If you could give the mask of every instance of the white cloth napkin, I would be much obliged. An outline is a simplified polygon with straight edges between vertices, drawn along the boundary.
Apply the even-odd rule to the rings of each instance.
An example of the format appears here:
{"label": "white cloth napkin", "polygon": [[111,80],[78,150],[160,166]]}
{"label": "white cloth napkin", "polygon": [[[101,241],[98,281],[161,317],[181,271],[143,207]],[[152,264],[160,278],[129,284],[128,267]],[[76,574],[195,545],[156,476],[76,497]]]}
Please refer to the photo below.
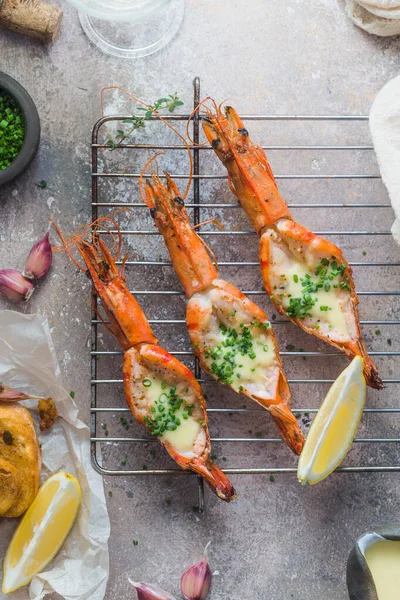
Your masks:
{"label": "white cloth napkin", "polygon": [[370,128],[377,157],[383,181],[387,188],[396,218],[391,230],[395,240],[400,246],[400,76],[397,76],[386,84],[378,94],[373,104],[370,115]]}
{"label": "white cloth napkin", "polygon": [[371,34],[386,37],[400,34],[400,0],[346,0],[346,12],[351,19],[357,26]]}
{"label": "white cloth napkin", "polygon": [[[34,577],[29,588],[22,588],[6,596],[0,591],[0,600],[40,600],[53,591],[66,600],[104,600],[109,571],[108,541],[110,529],[102,478],[90,465],[89,429],[78,417],[78,410],[69,393],[63,388],[61,374],[46,318],[40,315],[25,315],[12,311],[0,311],[0,382],[21,391],[54,398],[60,417],[48,432],[39,433],[43,460],[42,481],[55,472],[62,471],[70,472],[78,478],[82,491],[82,503],[77,521],[60,551],[44,572]],[[16,519],[0,519],[0,559],[4,556],[6,549],[18,523]],[[32,415],[37,422],[36,402],[28,401],[25,405],[29,406]]]}

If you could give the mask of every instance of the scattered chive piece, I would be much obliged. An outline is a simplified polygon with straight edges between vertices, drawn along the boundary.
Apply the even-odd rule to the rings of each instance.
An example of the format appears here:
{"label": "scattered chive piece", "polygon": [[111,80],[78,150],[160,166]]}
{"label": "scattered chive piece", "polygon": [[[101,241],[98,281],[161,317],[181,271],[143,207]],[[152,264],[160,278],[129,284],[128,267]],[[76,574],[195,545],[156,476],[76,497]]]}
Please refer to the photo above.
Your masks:
{"label": "scattered chive piece", "polygon": [[293,277],[294,282],[297,283],[298,283],[299,279],[297,274],[294,274]]}
{"label": "scattered chive piece", "polygon": [[226,457],[222,457],[222,459],[225,463],[227,460],[227,458]]}
{"label": "scattered chive piece", "polygon": [[362,252],[363,257],[364,255],[365,257],[367,253],[364,249]]}
{"label": "scattered chive piece", "polygon": [[47,181],[43,180],[40,180],[36,185],[42,189],[45,189],[47,186]]}
{"label": "scattered chive piece", "polygon": [[150,387],[152,384],[151,380],[147,378],[143,380],[143,386],[146,387]]}
{"label": "scattered chive piece", "polygon": [[147,465],[145,464],[142,465],[142,470],[147,470]]}
{"label": "scattered chive piece", "polygon": [[272,473],[269,477],[269,480],[272,482],[276,481],[275,480],[275,478],[273,474]]}
{"label": "scattered chive piece", "polygon": [[255,433],[256,437],[261,438],[263,436],[263,432],[259,431]]}
{"label": "scattered chive piece", "polygon": [[132,542],[134,546],[138,546],[138,540],[132,540]]}
{"label": "scattered chive piece", "polygon": [[169,507],[171,504],[171,499],[169,498],[166,499],[166,503]]}
{"label": "scattered chive piece", "polygon": [[75,395],[75,392],[74,391],[70,391],[70,392],[69,394],[72,399],[74,399]]}
{"label": "scattered chive piece", "polygon": [[375,329],[375,334],[378,335],[382,334],[381,333],[381,332],[378,328],[376,331]]}
{"label": "scattered chive piece", "polygon": [[392,345],[392,341],[391,338],[389,338],[388,337],[387,342],[390,347]]}
{"label": "scattered chive piece", "polygon": [[125,460],[127,459],[122,459],[121,461],[121,465],[125,466],[127,461]]}
{"label": "scattered chive piece", "polygon": [[296,420],[297,419],[301,417],[301,413],[296,413],[295,416]]}
{"label": "scattered chive piece", "polygon": [[113,494],[111,490],[109,491],[108,492],[108,496],[111,498]]}

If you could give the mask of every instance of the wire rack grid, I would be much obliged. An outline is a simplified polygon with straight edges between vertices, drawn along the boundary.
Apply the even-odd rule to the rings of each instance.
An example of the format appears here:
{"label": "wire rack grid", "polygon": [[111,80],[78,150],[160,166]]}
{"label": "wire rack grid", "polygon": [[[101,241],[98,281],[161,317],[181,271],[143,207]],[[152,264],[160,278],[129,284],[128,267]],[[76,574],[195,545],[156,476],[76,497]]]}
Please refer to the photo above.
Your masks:
{"label": "wire rack grid", "polygon": [[[113,379],[102,376],[99,360],[121,355],[119,351],[100,348],[99,333],[103,327],[93,310],[91,344],[91,457],[93,466],[104,475],[167,475],[183,473],[180,469],[166,467],[141,469],[137,468],[108,468],[98,456],[102,444],[131,444],[134,452],[138,444],[149,444],[149,438],[145,436],[126,436],[114,435],[106,437],[101,433],[100,420],[105,415],[123,415],[130,410],[123,406],[111,406],[112,402],[99,404],[98,395],[101,385],[122,386],[122,379]],[[99,141],[101,128],[106,124],[120,122],[128,117],[107,116],[99,120],[94,126],[92,138],[92,215],[94,221],[99,215],[99,211],[130,206],[134,212],[145,206],[139,202],[120,202],[112,197],[99,201],[99,181],[109,178],[115,182],[131,179],[138,180],[140,174],[105,170],[99,162],[99,152],[108,150],[107,143]],[[371,197],[364,202],[337,202],[333,203],[315,202],[289,203],[289,207],[323,211],[334,208],[343,211],[348,207],[353,211],[367,211],[367,225],[357,229],[342,231],[317,231],[321,235],[368,240],[368,250],[380,245],[379,239],[389,240],[390,231],[382,231],[371,228],[372,219],[368,216],[378,212],[390,210],[389,202],[374,201]],[[215,182],[226,179],[226,174],[202,172],[202,157],[209,148],[195,145],[199,142],[201,115],[196,113],[192,119],[192,136],[195,143],[190,146],[193,157],[193,200],[186,205],[192,212],[194,224],[199,224],[205,214],[219,217],[219,209],[238,208],[237,202],[202,202],[199,188],[205,182]],[[259,123],[302,122],[307,124],[345,123],[363,123],[369,119],[365,115],[242,115],[243,120]],[[327,152],[373,152],[372,144],[353,144],[295,145],[289,144],[263,145],[267,151],[287,151],[294,153],[309,151],[323,154]],[[301,180],[359,180],[363,182],[380,179],[379,173],[351,174],[342,173],[326,174],[317,173],[276,175],[276,179],[297,182]],[[400,465],[392,454],[388,464],[366,461],[363,453],[358,453],[354,465],[341,467],[337,472],[389,472],[400,471]],[[212,437],[212,442],[220,444],[266,444],[268,448],[282,443],[271,431],[271,435],[259,437],[254,435],[220,436]],[[296,469],[295,463],[288,465],[230,467],[223,470],[229,474],[255,474],[294,473]],[[351,266],[372,269],[376,280],[385,279],[386,270],[400,268],[400,262],[380,258],[377,251],[378,260],[350,261]],[[396,316],[400,291],[383,289],[357,291],[362,303],[364,297],[378,303],[383,296],[389,302],[391,315]],[[338,354],[325,347],[323,352],[312,348],[306,351],[302,349],[295,350],[289,344],[281,354],[285,357],[294,357],[316,361],[319,357],[329,361]],[[181,144],[126,144],[121,145],[121,152],[138,151],[182,151],[186,148]],[[132,290],[144,302],[150,298],[154,301],[182,295],[179,289],[159,289]],[[228,404],[222,407],[208,407],[210,415],[228,416],[262,412],[253,406],[233,407]],[[391,445],[396,448],[400,438],[396,435],[379,435],[356,438],[357,445]],[[400,407],[394,400],[381,406],[365,408],[365,415],[400,415]],[[227,231],[204,231],[207,240],[225,236],[232,238],[253,235],[253,231],[238,228]],[[293,385],[308,385],[318,386],[331,383],[335,377],[294,377],[288,381]],[[128,260],[126,269],[141,265],[156,271],[170,265],[168,260],[147,260],[138,261]],[[362,327],[375,327],[390,328],[400,325],[398,318],[361,320]],[[391,338],[387,338],[388,347],[382,350],[369,352],[377,360],[396,360],[400,353],[392,348]],[[190,350],[180,350],[172,353],[184,359],[191,358],[196,376],[202,384],[208,381],[202,374],[198,361]],[[244,267],[257,270],[258,260],[243,260],[239,259],[219,262],[221,267]],[[183,318],[164,318],[149,319],[152,325],[160,324],[174,328],[185,323]],[[124,236],[146,236],[159,235],[155,230],[135,229],[122,229]],[[194,81],[194,108],[198,105],[200,98],[200,81],[197,77]],[[316,414],[318,407],[295,408],[299,415]],[[400,383],[400,378],[391,377],[384,380],[386,386],[391,390]],[[168,115],[167,120],[174,122],[187,121],[189,115]],[[199,498],[200,510],[204,507],[202,480],[199,478]],[[262,289],[244,290],[247,295],[260,297],[264,293]],[[187,180],[187,173],[172,174],[175,180]],[[278,329],[287,322],[277,319],[274,323]],[[395,372],[396,364],[391,363],[390,373]],[[356,217],[356,223],[362,222]]]}

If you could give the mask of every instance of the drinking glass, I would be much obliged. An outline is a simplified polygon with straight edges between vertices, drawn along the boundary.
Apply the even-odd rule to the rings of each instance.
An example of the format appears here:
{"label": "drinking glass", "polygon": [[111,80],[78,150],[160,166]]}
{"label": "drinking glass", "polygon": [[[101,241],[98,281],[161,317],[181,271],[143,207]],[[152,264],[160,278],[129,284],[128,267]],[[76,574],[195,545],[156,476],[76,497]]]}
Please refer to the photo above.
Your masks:
{"label": "drinking glass", "polygon": [[182,22],[184,13],[184,0],[67,0],[71,5],[78,9],[80,22],[86,34],[92,42],[104,52],[115,56],[127,58],[138,58],[153,54],[166,46],[176,34]]}

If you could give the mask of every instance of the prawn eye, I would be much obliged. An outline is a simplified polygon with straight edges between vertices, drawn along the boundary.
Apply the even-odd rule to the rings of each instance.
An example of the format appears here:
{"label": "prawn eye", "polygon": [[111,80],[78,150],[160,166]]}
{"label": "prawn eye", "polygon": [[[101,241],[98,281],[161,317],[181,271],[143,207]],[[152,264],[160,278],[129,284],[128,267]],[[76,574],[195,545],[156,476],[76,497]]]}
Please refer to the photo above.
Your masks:
{"label": "prawn eye", "polygon": [[156,217],[157,210],[155,210],[157,209],[153,207],[151,208],[150,209],[150,214],[153,219]]}
{"label": "prawn eye", "polygon": [[174,199],[175,202],[182,206],[184,206],[184,201],[180,196],[176,196]]}
{"label": "prawn eye", "polygon": [[219,148],[218,147],[219,145],[221,140],[219,139],[221,138],[215,138],[217,139],[213,139],[211,144],[213,149]]}
{"label": "prawn eye", "polygon": [[244,128],[240,128],[239,127],[238,132],[241,134],[245,137],[248,137],[249,135],[248,131],[247,129],[243,127]]}

